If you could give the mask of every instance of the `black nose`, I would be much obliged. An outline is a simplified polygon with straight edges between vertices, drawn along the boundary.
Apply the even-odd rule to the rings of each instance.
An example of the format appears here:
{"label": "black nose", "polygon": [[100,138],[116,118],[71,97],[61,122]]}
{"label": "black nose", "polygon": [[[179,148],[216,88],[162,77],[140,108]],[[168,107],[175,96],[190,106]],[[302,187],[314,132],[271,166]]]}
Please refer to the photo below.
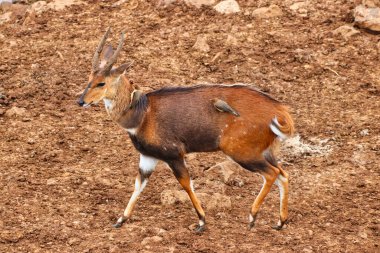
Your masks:
{"label": "black nose", "polygon": [[80,105],[78,106],[82,106],[86,103],[81,99],[80,99],[76,102]]}

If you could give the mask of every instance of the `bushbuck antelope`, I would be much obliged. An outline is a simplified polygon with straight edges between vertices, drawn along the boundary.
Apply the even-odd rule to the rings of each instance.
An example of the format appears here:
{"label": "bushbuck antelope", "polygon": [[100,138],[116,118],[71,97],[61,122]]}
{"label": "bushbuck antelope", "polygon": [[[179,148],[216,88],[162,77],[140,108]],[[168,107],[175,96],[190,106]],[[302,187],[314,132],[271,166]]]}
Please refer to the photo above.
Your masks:
{"label": "bushbuck antelope", "polygon": [[[140,153],[139,172],[136,178],[134,191],[123,214],[117,221],[114,227],[120,227],[131,215],[138,197],[146,185],[159,160],[166,162],[173,172],[175,176],[190,198],[199,218],[199,223],[195,231],[200,232],[205,229],[205,214],[198,199],[195,194],[189,174],[184,161],[185,154],[193,152],[204,152],[221,151],[247,170],[261,174],[264,180],[261,190],[252,205],[249,216],[249,228],[253,227],[261,204],[268,193],[273,183],[279,187],[280,197],[280,218],[278,223],[274,228],[281,229],[288,218],[288,175],[276,161],[275,152],[280,140],[292,135],[294,131],[293,121],[286,106],[265,94],[259,91],[244,85],[202,85],[190,87],[177,87],[165,88],[146,93],[142,92],[138,87],[130,83],[125,74],[131,64],[127,63],[117,67],[112,67],[120,53],[125,39],[123,32],[116,52],[109,46],[103,48],[110,30],[108,29],[99,44],[93,58],[92,69],[87,86],[78,101],[79,105],[86,107],[103,100],[108,114],[117,123],[127,131],[135,147]],[[102,56],[99,64],[99,56],[101,52]]]}

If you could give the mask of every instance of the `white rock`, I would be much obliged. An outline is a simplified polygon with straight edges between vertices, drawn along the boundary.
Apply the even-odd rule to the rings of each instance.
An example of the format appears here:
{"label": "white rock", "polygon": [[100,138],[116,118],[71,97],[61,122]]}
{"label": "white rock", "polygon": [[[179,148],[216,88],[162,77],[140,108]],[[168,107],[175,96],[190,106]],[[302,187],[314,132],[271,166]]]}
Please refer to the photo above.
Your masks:
{"label": "white rock", "polygon": [[230,14],[240,12],[240,7],[238,3],[234,0],[225,0],[214,6],[214,8],[215,10],[220,13],[225,14]]}
{"label": "white rock", "polygon": [[49,178],[46,183],[48,185],[56,185],[57,184],[57,180],[53,178]]}
{"label": "white rock", "polygon": [[47,4],[47,6],[51,9],[58,11],[62,10],[69,6],[74,5],[84,4],[83,3],[83,2],[79,0],[56,0]]}
{"label": "white rock", "polygon": [[16,107],[15,106],[11,108],[5,112],[5,116],[8,117],[12,117],[23,116],[26,114],[26,110],[27,109],[23,108]]}
{"label": "white rock", "polygon": [[48,3],[45,1],[38,1],[32,4],[30,7],[29,11],[33,12],[34,11],[37,15],[42,13],[50,9],[53,10],[60,11],[64,9],[69,6],[74,5],[84,4],[85,3],[79,0],[55,0],[49,3]]}
{"label": "white rock", "polygon": [[264,7],[260,8],[257,9],[252,12],[252,16],[263,19],[277,17],[284,15],[280,7],[276,5],[273,4],[268,7]]}
{"label": "white rock", "polygon": [[7,12],[1,15],[0,16],[0,25],[4,23],[9,22],[11,20],[12,12]]}
{"label": "white rock", "polygon": [[368,29],[373,31],[380,32],[380,8],[378,7],[367,7],[363,5],[358,5],[354,10],[355,23],[359,26],[359,27]]}
{"label": "white rock", "polygon": [[294,11],[296,11],[300,9],[300,8],[304,8],[307,4],[306,2],[295,2],[297,3],[293,3],[289,8]]}
{"label": "white rock", "polygon": [[361,33],[350,25],[343,25],[334,30],[333,33],[335,35],[340,35],[346,39],[347,39],[352,36]]}
{"label": "white rock", "polygon": [[206,6],[210,6],[215,4],[216,2],[216,0],[185,0],[185,3],[189,5],[195,6],[195,7],[199,8],[203,5]]}
{"label": "white rock", "polygon": [[204,52],[208,52],[210,51],[210,47],[207,42],[207,37],[204,35],[198,35],[195,44],[194,43],[193,48],[199,51]]}
{"label": "white rock", "polygon": [[48,9],[47,4],[47,2],[45,1],[36,1],[38,2],[34,2],[30,7],[29,11],[31,12],[35,12],[36,14],[40,14]]}

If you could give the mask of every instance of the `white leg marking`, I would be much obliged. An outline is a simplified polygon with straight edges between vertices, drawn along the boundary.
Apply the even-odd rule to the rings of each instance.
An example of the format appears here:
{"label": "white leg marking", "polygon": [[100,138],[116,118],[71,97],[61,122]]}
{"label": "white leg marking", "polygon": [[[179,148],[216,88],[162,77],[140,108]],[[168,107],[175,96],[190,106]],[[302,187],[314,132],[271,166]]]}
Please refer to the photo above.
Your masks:
{"label": "white leg marking", "polygon": [[282,206],[282,202],[284,198],[285,189],[283,185],[283,182],[287,179],[281,175],[278,175],[277,180],[276,178],[275,184],[279,187],[280,197],[280,209]]}
{"label": "white leg marking", "polygon": [[253,222],[254,220],[252,215],[250,213],[249,215],[249,222]]}
{"label": "white leg marking", "polygon": [[137,200],[138,197],[141,193],[145,187],[148,182],[148,179],[145,179],[143,183],[141,185],[140,182],[137,178],[135,181],[135,187],[134,191],[132,195],[124,212],[124,217],[129,217],[132,211],[131,209],[134,204]]}
{"label": "white leg marking", "polygon": [[190,187],[193,193],[194,191],[195,193],[193,182],[190,178]]}
{"label": "white leg marking", "polygon": [[152,157],[147,156],[140,154],[140,158],[139,167],[141,171],[148,174],[149,173],[153,172],[158,162],[158,160]]}
{"label": "white leg marking", "polygon": [[205,224],[206,223],[202,220],[199,220],[199,224],[200,226],[204,226]]}
{"label": "white leg marking", "polygon": [[126,128],[126,130],[129,134],[136,135],[138,128]]}

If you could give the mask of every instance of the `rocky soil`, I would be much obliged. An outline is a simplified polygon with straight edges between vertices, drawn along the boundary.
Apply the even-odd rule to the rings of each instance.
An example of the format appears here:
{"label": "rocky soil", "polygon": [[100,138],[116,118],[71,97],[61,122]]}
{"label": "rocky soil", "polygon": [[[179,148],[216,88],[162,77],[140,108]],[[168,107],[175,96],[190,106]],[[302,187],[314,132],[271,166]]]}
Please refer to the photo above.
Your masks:
{"label": "rocky soil", "polygon": [[[97,1],[22,1],[18,4],[1,6],[0,14],[0,252],[346,252],[379,252],[380,232],[379,156],[380,152],[380,37],[376,32],[355,23],[354,10],[361,2],[356,0],[295,1],[291,0],[237,1],[239,9],[222,15],[216,7],[222,1],[212,1],[206,6],[193,5],[187,1]],[[133,59],[135,64],[127,76],[146,91],[173,85],[187,86],[200,83],[247,83],[259,88],[290,106],[296,123],[298,135],[284,145],[281,159],[290,176],[290,222],[283,231],[276,231],[270,228],[278,219],[279,201],[278,190],[275,186],[264,202],[255,228],[248,232],[248,211],[262,184],[261,178],[232,164],[221,154],[191,154],[186,158],[198,194],[206,211],[208,226],[202,235],[195,234],[192,230],[197,218],[192,206],[167,166],[160,162],[136,207],[133,219],[118,230],[111,226],[124,209],[132,192],[137,171],[138,155],[125,132],[109,120],[102,105],[84,109],[77,106],[76,99],[85,86],[91,66],[91,59],[99,40],[108,25],[113,27],[112,43],[116,45],[120,31],[125,30],[127,38],[119,63]]]}

